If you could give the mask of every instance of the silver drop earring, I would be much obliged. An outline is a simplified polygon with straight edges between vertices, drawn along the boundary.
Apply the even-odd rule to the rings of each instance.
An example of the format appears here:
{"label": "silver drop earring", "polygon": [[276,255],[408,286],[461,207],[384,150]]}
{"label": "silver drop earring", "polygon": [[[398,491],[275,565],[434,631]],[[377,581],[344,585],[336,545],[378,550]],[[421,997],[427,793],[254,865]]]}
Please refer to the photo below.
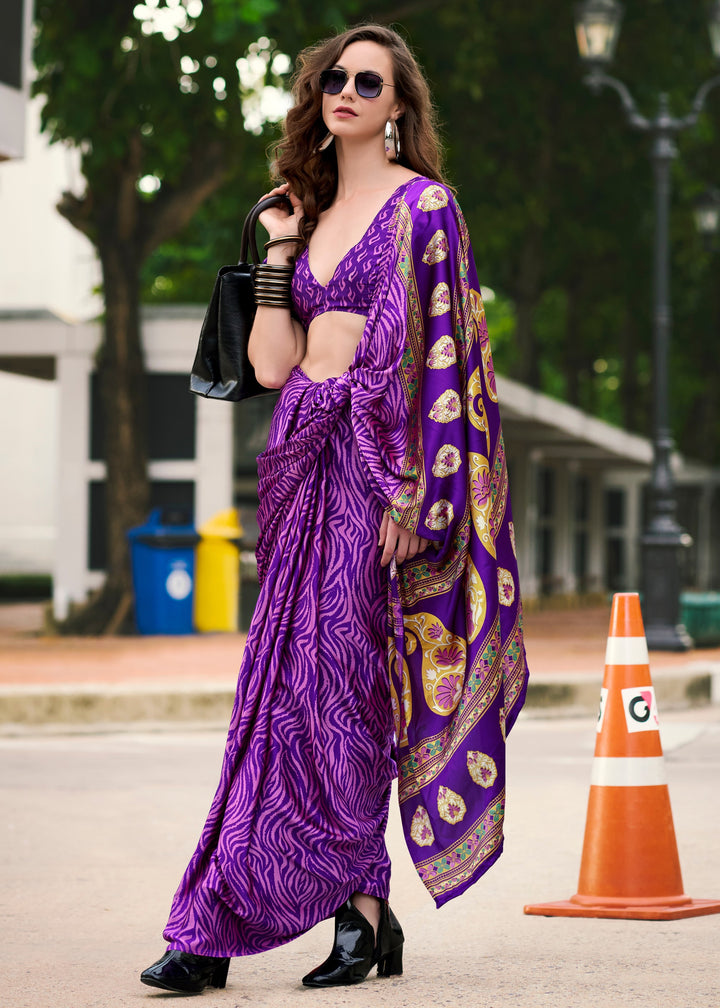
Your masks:
{"label": "silver drop earring", "polygon": [[334,134],[328,131],[326,135],[319,145],[315,149],[316,153],[320,153],[324,151],[330,147],[334,140]]}
{"label": "silver drop earring", "polygon": [[389,160],[399,161],[401,149],[399,129],[396,120],[388,120],[385,129],[385,152]]}

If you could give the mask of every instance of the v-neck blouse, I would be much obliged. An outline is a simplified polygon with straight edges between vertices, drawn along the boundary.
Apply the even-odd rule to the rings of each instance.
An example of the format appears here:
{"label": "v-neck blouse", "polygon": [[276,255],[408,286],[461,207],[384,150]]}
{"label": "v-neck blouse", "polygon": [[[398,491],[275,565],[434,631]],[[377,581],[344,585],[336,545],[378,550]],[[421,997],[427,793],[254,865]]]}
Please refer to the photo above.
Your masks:
{"label": "v-neck blouse", "polygon": [[310,268],[307,246],[296,261],[291,290],[293,305],[297,316],[306,330],[314,318],[327,312],[339,311],[366,316],[373,302],[378,282],[382,280],[384,273],[382,253],[393,238],[391,224],[397,203],[405,189],[415,179],[410,179],[398,187],[385,202],[362,237],[341,259],[327,285],[320,284]]}

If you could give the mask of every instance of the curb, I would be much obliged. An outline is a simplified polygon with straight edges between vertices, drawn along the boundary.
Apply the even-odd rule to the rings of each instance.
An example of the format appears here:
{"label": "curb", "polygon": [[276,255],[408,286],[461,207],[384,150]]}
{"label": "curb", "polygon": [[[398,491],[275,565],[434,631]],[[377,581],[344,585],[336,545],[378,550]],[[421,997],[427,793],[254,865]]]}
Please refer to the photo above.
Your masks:
{"label": "curb", "polygon": [[[603,675],[564,675],[550,676],[541,674],[530,677],[526,705],[531,714],[543,714],[553,711],[563,713],[597,713]],[[659,706],[663,710],[674,710],[720,703],[720,665],[712,662],[698,662],[681,669],[661,670],[653,672],[653,681]]]}
{"label": "curb", "polygon": [[203,685],[171,686],[163,685],[128,685],[3,687],[0,691],[0,732],[13,726],[113,724],[144,722],[187,722],[228,723],[236,690],[231,686]]}
{"label": "curb", "polygon": [[[0,732],[6,734],[18,728],[24,729],[48,725],[105,726],[135,723],[155,723],[179,725],[185,723],[227,725],[235,697],[235,685],[189,683],[183,686],[169,686],[165,683],[137,685],[7,686],[0,688]],[[601,675],[573,674],[552,676],[537,674],[530,679],[525,711],[529,717],[594,715],[598,708]],[[660,710],[675,710],[720,703],[720,664],[700,662],[681,669],[655,672],[653,679]]]}

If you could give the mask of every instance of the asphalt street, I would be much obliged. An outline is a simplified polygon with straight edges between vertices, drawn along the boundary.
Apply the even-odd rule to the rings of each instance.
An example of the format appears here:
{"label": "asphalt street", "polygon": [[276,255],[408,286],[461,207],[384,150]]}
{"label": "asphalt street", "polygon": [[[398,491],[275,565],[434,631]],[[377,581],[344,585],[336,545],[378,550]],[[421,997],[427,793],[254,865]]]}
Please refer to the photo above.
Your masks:
{"label": "asphalt street", "polygon": [[[226,990],[205,992],[195,1003],[226,1008],[286,1006],[435,1006],[479,1008],[564,1006],[682,1008],[720,1005],[720,915],[670,922],[553,919],[524,916],[524,903],[567,898],[576,891],[595,734],[593,717],[578,719],[520,719],[509,741],[509,786],[505,852],[499,863],[470,891],[438,912],[415,874],[403,840],[394,803],[387,839],[393,862],[392,905],[406,933],[404,976],[387,979],[373,977],[355,988],[326,991],[304,990],[298,979],[328,953],[333,925],[328,921],[282,949],[232,962]],[[40,731],[0,738],[0,830],[1,1005],[11,1008],[149,1008],[180,998],[141,986],[137,974],[164,949],[161,934],[171,896],[196,840],[216,784],[225,733],[208,729],[143,731],[131,726],[125,732],[48,734]],[[685,892],[695,898],[720,898],[720,706],[661,715],[662,733]]]}

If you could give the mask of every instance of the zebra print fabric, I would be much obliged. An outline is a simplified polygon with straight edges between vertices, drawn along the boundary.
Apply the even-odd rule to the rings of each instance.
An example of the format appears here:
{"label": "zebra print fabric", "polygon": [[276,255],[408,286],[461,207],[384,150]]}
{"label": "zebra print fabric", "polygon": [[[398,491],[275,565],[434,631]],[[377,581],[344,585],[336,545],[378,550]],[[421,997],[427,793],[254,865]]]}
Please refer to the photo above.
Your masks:
{"label": "zebra print fabric", "polygon": [[388,898],[390,865],[384,841],[391,782],[396,773],[387,665],[387,572],[379,566],[378,534],[383,506],[370,491],[350,424],[348,375],[314,384],[296,367],[283,390],[274,414],[267,451],[259,457],[261,539],[257,550],[262,589],[244,651],[220,781],[201,839],[175,896],[165,934],[170,948],[212,956],[233,956],[264,951],[288,941],[329,916],[356,890]]}

